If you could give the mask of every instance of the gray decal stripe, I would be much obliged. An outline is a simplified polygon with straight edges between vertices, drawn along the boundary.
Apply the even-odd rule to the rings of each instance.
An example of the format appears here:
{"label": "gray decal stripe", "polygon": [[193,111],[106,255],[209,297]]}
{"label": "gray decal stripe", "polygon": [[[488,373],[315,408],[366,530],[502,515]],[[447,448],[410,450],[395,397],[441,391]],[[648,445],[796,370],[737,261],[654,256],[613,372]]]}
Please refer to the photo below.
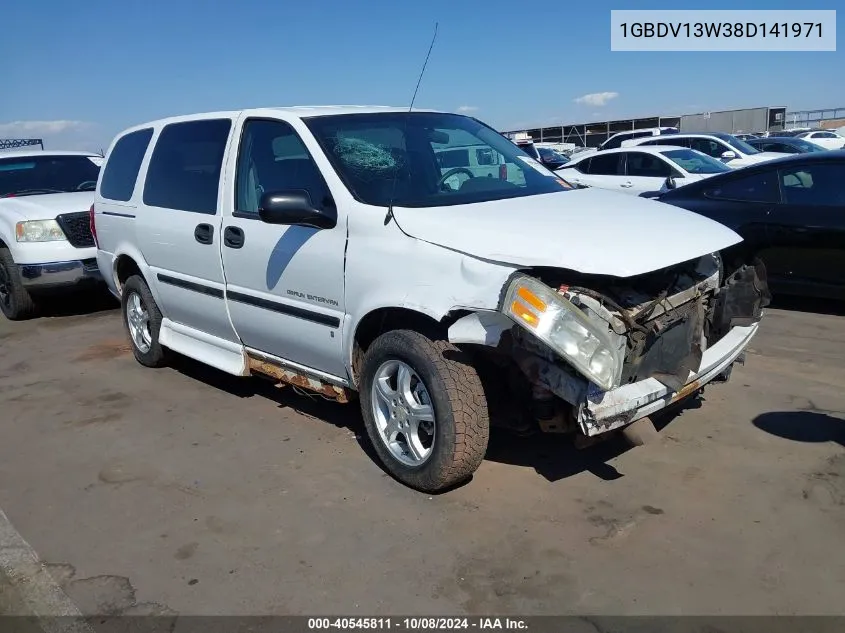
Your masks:
{"label": "gray decal stripe", "polygon": [[323,325],[333,328],[338,328],[340,324],[340,319],[335,317],[297,307],[288,305],[241,293],[229,291],[227,294],[227,299],[241,303],[273,311]]}

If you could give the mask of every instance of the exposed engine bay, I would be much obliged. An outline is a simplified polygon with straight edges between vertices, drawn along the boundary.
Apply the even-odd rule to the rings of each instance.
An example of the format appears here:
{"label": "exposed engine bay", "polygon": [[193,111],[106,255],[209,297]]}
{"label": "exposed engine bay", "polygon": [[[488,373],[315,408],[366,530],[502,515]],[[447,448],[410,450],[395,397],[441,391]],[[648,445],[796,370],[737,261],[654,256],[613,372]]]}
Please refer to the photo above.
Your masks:
{"label": "exposed engine bay", "polygon": [[[691,373],[698,372],[704,352],[728,334],[733,327],[751,325],[759,321],[770,299],[764,267],[761,262],[741,266],[726,276],[721,258],[715,253],[660,270],[628,278],[594,276],[553,269],[533,269],[525,272],[554,290],[606,332],[605,338],[624,359],[616,388],[653,378],[663,385],[670,394],[685,390]],[[605,396],[605,389],[600,389],[527,328],[513,327],[503,335],[497,350],[514,360],[527,384],[522,387],[530,399],[529,420],[523,420],[523,425],[537,425],[545,432],[571,432],[580,428],[585,434],[592,435],[626,424],[625,418],[598,422],[585,410],[584,403]],[[512,377],[510,390],[518,388]]]}

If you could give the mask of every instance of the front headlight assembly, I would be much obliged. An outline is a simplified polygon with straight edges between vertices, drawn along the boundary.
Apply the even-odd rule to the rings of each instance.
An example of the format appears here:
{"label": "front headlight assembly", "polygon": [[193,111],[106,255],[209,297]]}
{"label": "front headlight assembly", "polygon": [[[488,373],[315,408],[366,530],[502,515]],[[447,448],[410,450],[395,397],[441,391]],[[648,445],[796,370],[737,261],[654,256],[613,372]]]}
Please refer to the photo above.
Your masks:
{"label": "front headlight assembly", "polygon": [[554,290],[532,277],[520,276],[512,281],[505,296],[503,308],[504,313],[539,339],[560,355],[585,377],[603,389],[608,390],[618,386],[624,361],[622,351],[614,346],[608,332],[592,321],[577,307]]}
{"label": "front headlight assembly", "polygon": [[35,242],[66,241],[67,237],[57,222],[52,220],[38,220],[18,222],[16,225],[16,240],[19,242]]}

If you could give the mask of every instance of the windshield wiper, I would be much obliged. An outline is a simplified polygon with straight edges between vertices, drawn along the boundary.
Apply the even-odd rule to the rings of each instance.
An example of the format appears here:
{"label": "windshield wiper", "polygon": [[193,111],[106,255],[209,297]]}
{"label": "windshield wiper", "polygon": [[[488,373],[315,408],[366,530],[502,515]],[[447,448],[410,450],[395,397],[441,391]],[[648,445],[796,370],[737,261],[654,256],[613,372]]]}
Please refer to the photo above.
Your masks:
{"label": "windshield wiper", "polygon": [[23,196],[43,194],[56,193],[67,193],[64,191],[55,189],[45,188],[36,188],[32,189],[27,189],[18,191],[14,191],[4,194],[0,197],[13,197]]}

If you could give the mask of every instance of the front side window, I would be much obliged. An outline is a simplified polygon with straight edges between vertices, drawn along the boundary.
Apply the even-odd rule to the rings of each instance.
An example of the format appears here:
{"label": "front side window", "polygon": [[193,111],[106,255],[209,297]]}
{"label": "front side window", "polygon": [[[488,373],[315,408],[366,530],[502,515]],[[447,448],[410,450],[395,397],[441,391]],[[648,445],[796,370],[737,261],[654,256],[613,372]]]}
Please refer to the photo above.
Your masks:
{"label": "front side window", "polygon": [[845,206],[845,191],[842,187],[842,183],[845,179],[845,163],[820,163],[779,170],[784,202],[791,205],[824,206],[830,206],[841,207]]}
{"label": "front side window", "polygon": [[162,129],[149,163],[143,195],[144,205],[214,215],[217,210],[219,183],[223,156],[231,125],[231,119],[208,119],[168,124]]}
{"label": "front side window", "polygon": [[727,145],[715,140],[707,138],[697,137],[690,139],[690,147],[693,149],[701,152],[715,158],[721,158],[722,154],[730,149]]}
{"label": "front side window", "polygon": [[699,152],[689,149],[678,149],[676,150],[667,150],[660,153],[664,156],[687,172],[694,174],[710,174],[723,173],[732,171],[730,167],[721,162]]}
{"label": "front side window", "polygon": [[718,199],[760,203],[778,203],[780,198],[776,172],[771,171],[767,172],[760,172],[750,175],[743,175],[725,181],[721,184],[708,189],[704,194],[708,197]]}
{"label": "front side window", "polygon": [[276,120],[253,119],[246,122],[243,130],[238,158],[236,180],[236,212],[257,215],[261,196],[265,193],[293,190],[307,190],[313,206],[323,209],[333,204],[327,185],[319,169],[299,136],[288,123]]}
{"label": "front side window", "polygon": [[88,191],[94,191],[101,167],[94,161],[99,157],[90,157],[82,155],[45,155],[39,155],[6,159],[0,159],[0,197],[13,196],[18,197],[43,194]]}
{"label": "front side window", "polygon": [[626,152],[627,160],[627,175],[638,177],[654,177],[665,178],[672,175],[672,167],[656,155],[643,152]]}
{"label": "front side window", "polygon": [[760,152],[749,144],[731,135],[718,133],[714,135],[729,145],[734,149],[739,151],[747,155],[752,155]]}
{"label": "front side window", "polygon": [[[573,188],[531,158],[505,137],[472,118],[454,114],[417,112],[356,114],[311,117],[304,120],[341,179],[356,199],[364,203],[377,206],[434,207],[473,203],[566,191]],[[451,168],[443,167],[438,154],[461,148],[488,151],[501,157],[499,164],[507,166],[496,173],[488,169],[476,172],[467,168],[465,163],[453,169],[464,168],[457,179]]]}
{"label": "front side window", "polygon": [[108,161],[104,169],[100,192],[103,198],[119,201],[129,201],[132,196],[142,161],[146,152],[153,133],[152,127],[127,134],[118,140],[110,154]]}

